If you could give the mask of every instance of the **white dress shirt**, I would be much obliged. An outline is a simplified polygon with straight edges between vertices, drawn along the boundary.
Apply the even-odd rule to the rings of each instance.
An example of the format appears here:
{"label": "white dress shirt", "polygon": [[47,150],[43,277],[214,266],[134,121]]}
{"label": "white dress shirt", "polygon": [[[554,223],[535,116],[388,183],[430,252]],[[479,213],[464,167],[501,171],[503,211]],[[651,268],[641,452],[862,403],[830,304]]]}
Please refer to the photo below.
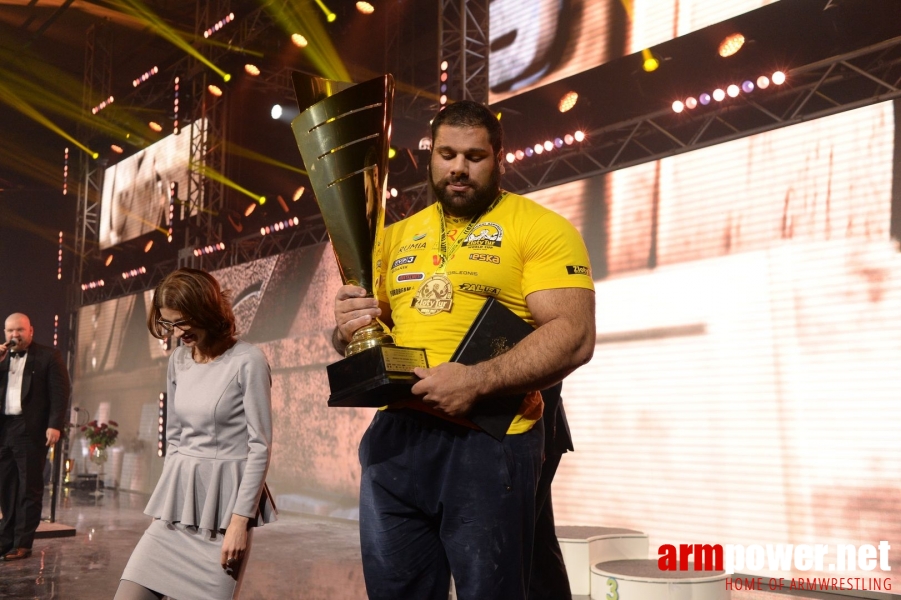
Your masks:
{"label": "white dress shirt", "polygon": [[21,400],[21,395],[25,366],[27,355],[22,357],[14,356],[10,356],[9,361],[9,369],[6,393],[5,414],[10,415],[21,415],[22,411]]}

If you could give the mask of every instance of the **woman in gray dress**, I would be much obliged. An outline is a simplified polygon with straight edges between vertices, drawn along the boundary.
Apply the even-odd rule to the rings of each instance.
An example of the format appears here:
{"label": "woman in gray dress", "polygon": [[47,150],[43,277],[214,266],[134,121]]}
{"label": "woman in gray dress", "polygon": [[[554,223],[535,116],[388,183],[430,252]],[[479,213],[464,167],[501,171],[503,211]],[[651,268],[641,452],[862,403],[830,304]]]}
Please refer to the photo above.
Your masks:
{"label": "woman in gray dress", "polygon": [[252,528],[275,520],[275,509],[265,484],[271,449],[271,379],[267,360],[260,350],[235,338],[235,320],[228,297],[211,275],[196,269],[179,269],[165,278],[155,290],[147,327],[153,337],[181,342],[170,357],[167,378],[167,450],[163,472],[144,512],[154,518],[130,557],[114,600],[154,600],[166,596],[180,600],[232,599],[237,596],[251,545]]}

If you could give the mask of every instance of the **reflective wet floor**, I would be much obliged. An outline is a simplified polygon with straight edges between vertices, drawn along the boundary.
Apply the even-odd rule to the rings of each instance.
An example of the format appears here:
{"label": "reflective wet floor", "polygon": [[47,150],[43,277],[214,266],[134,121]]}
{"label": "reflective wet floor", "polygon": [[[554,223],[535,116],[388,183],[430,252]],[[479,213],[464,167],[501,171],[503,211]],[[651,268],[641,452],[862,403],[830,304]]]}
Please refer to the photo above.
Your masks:
{"label": "reflective wet floor", "polygon": [[[119,578],[132,551],[149,523],[149,518],[142,513],[147,496],[106,489],[99,497],[84,491],[65,491],[57,511],[57,523],[76,527],[76,536],[70,537],[36,539],[31,558],[12,562],[0,561],[0,600],[40,600],[51,599],[74,600],[112,599],[117,589]],[[258,529],[255,533],[254,544],[241,595],[241,600],[365,600],[366,596],[360,560],[358,522],[283,513],[277,523]],[[744,591],[732,593],[733,600],[840,599],[835,595],[811,593],[789,595]],[[874,594],[861,597],[885,598],[889,596]],[[588,596],[577,596],[572,600],[588,600]],[[45,514],[50,503],[45,500]]]}
{"label": "reflective wet floor", "polygon": [[[150,521],[142,512],[148,498],[142,495],[106,490],[100,498],[83,491],[73,491],[61,499],[56,518],[58,523],[76,526],[76,537],[36,539],[31,558],[10,562],[0,561],[0,598],[5,600],[20,599],[111,599],[115,594],[120,576],[133,549]],[[358,600],[366,598],[360,561],[358,527],[356,522],[333,520],[281,513],[278,522],[255,531],[254,544],[241,595],[242,600],[278,599],[341,600]]]}

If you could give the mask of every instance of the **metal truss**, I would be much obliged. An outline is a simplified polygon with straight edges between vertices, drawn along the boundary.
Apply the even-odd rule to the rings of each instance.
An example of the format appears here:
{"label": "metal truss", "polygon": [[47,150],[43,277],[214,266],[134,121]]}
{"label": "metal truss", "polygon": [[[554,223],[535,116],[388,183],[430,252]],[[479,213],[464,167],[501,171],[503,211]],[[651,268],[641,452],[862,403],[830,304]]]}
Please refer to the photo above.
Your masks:
{"label": "metal truss", "polygon": [[454,100],[472,100],[487,105],[489,89],[488,58],[489,52],[489,0],[440,0],[439,9],[439,61],[448,61],[449,84],[448,97]]}
{"label": "metal truss", "polygon": [[105,301],[152,289],[167,275],[177,268],[177,259],[171,259],[166,261],[162,261],[147,267],[147,272],[136,276],[125,279],[118,277],[110,277],[109,281],[104,280],[104,286],[86,290],[81,292],[83,306]]}
{"label": "metal truss", "polygon": [[517,192],[527,192],[550,187],[799,123],[901,97],[901,36],[871,46],[787,71],[786,84],[724,101],[715,108],[699,106],[694,110],[677,114],[669,108],[586,132],[586,139],[581,145],[566,147],[507,165],[506,187]]}

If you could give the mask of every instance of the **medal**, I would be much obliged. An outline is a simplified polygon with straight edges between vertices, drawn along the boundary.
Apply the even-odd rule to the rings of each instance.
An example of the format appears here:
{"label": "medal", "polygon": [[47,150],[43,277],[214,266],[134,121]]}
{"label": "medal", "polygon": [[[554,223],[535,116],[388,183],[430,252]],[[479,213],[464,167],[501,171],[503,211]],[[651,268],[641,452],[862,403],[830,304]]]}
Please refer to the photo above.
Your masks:
{"label": "medal", "polygon": [[472,218],[462,233],[458,235],[452,248],[448,251],[447,246],[447,235],[444,214],[440,203],[436,203],[440,225],[440,253],[438,257],[440,262],[436,273],[424,280],[417,291],[411,306],[416,309],[424,316],[432,316],[445,311],[450,312],[453,305],[453,286],[446,274],[446,265],[462,242],[470,235],[482,217],[488,213],[506,196],[506,192],[501,192],[486,210]]}
{"label": "medal", "polygon": [[453,303],[453,287],[447,276],[443,273],[436,273],[428,278],[422,283],[417,291],[413,301],[412,306],[418,310],[423,316],[432,316],[443,311],[451,311]]}

